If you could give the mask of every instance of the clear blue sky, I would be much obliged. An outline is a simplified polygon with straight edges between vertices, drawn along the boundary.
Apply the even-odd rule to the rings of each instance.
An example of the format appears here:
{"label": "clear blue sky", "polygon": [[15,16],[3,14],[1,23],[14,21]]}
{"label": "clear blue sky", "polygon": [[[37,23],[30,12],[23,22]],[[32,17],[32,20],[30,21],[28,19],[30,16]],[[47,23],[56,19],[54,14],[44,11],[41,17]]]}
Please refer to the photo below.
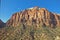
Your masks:
{"label": "clear blue sky", "polygon": [[43,7],[47,9],[52,12],[59,13],[60,13],[60,0],[0,0],[0,19],[5,22],[9,19],[11,18],[9,17],[11,17],[13,13],[18,12],[27,8],[32,8],[30,7],[38,6],[42,8]]}

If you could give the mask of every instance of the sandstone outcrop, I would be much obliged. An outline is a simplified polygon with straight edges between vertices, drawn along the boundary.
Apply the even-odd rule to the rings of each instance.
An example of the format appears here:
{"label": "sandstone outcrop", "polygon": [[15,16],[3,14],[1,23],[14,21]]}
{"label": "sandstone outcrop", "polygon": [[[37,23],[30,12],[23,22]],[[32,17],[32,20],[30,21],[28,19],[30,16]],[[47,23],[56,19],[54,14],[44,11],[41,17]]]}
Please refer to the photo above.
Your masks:
{"label": "sandstone outcrop", "polygon": [[29,25],[31,25],[35,24],[37,26],[41,25],[45,26],[56,27],[56,26],[60,27],[60,15],[58,15],[54,13],[50,12],[46,9],[44,8],[35,7],[27,9],[26,9],[20,12],[18,12],[12,15],[12,17],[7,21],[6,25],[9,26],[17,26],[21,23]]}

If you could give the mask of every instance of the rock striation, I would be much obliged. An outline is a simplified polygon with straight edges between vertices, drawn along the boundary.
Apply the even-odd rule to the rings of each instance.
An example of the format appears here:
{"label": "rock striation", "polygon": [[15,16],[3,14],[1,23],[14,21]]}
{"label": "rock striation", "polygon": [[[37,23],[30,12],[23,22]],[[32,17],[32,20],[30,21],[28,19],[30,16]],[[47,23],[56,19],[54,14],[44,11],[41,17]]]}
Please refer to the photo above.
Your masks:
{"label": "rock striation", "polygon": [[18,12],[12,15],[12,17],[7,21],[6,25],[9,26],[18,26],[20,23],[28,25],[34,25],[35,24],[37,26],[41,25],[45,26],[56,27],[56,26],[60,27],[60,13],[59,15],[54,13],[50,12],[46,9],[44,8],[35,7],[27,9],[26,9],[20,12]]}

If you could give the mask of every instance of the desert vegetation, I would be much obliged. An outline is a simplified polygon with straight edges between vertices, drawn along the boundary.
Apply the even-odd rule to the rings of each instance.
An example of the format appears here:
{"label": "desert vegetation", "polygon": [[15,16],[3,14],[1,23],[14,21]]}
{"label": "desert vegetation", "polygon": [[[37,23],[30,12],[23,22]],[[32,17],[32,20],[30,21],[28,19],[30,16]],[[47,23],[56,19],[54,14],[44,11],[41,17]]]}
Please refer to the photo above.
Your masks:
{"label": "desert vegetation", "polygon": [[15,27],[11,26],[2,28],[0,30],[0,40],[60,40],[60,27],[52,28],[51,28],[47,26],[46,27],[44,26],[40,26],[42,25],[38,26],[30,25],[32,26],[21,24],[19,26]]}

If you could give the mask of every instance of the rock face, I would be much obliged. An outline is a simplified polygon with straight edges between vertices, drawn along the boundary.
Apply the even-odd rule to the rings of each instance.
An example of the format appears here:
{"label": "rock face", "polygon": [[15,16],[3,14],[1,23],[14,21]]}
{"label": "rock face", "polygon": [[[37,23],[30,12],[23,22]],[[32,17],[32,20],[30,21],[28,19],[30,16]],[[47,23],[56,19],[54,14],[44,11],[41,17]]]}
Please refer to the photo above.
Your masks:
{"label": "rock face", "polygon": [[35,24],[37,26],[41,25],[46,26],[54,27],[59,26],[60,28],[60,15],[58,15],[48,11],[48,10],[44,8],[34,7],[35,8],[31,8],[21,11],[22,12],[18,12],[12,15],[12,17],[7,21],[6,25],[9,26],[18,26],[20,23],[28,25],[34,25]]}

